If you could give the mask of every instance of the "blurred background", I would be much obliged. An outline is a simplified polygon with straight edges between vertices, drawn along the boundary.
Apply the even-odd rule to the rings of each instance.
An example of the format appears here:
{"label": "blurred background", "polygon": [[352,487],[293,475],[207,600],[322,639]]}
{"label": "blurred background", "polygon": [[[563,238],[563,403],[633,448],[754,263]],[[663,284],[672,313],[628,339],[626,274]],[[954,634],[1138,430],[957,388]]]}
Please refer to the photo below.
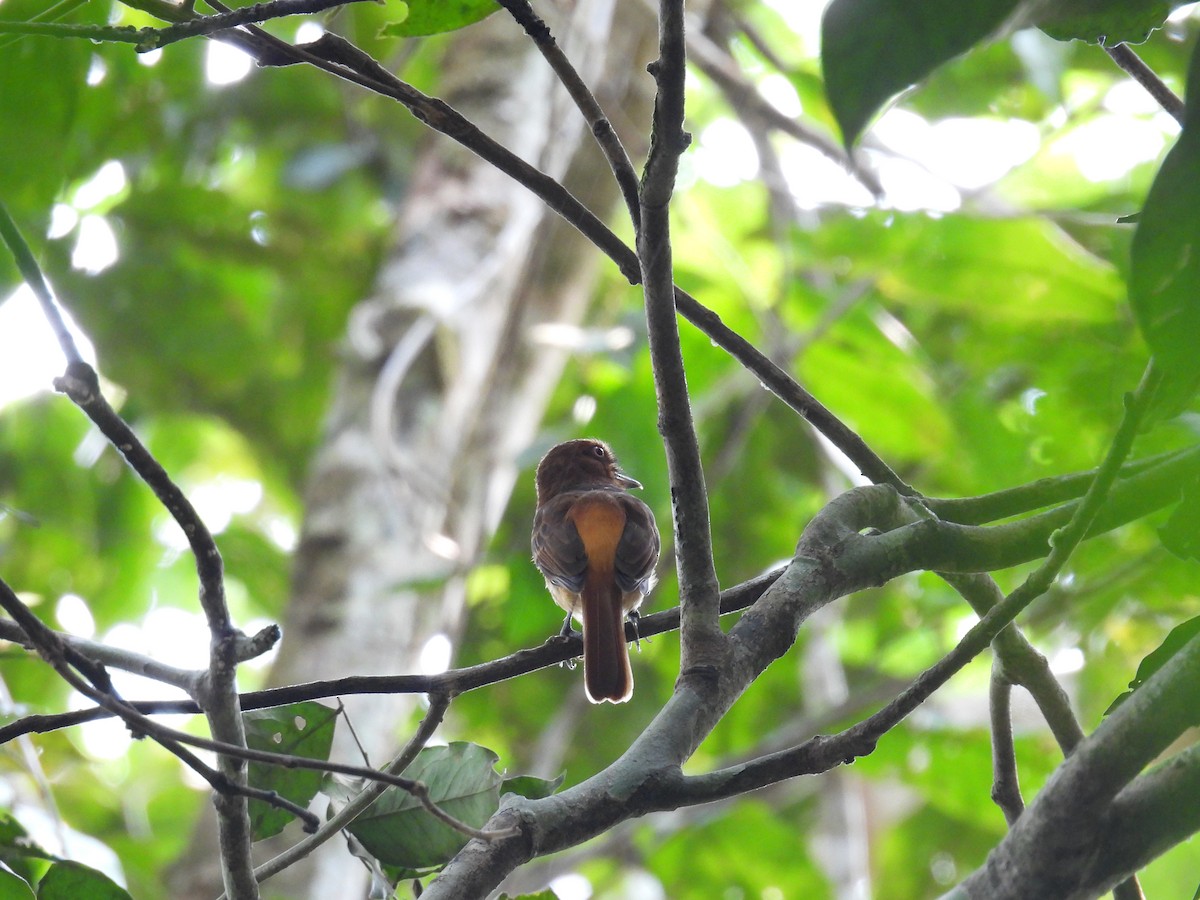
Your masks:
{"label": "blurred background", "polygon": [[[0,45],[0,194],[28,237],[119,408],[199,509],[224,554],[230,603],[243,630],[282,623],[283,649],[242,669],[243,688],[372,673],[438,672],[541,644],[562,622],[528,557],[535,462],[554,441],[587,434],[608,440],[658,516],[667,551],[649,611],[676,604],[668,498],[639,290],[529,194],[392,103],[306,67],[259,69],[237,48],[197,39],[139,55],[129,46],[29,37]],[[674,214],[676,281],[794,375],[924,494],[965,497],[1095,465],[1146,359],[1123,289],[1132,227],[1115,221],[1136,211],[1179,127],[1097,47],[1021,30],[960,57],[880,116],[847,167],[820,79],[820,1],[698,4],[690,28],[689,130]],[[937,895],[979,865],[1006,828],[990,796],[986,658],[981,658],[853,767],[717,804],[629,821],[591,844],[523,868],[508,887],[576,898],[919,898]],[[7,255],[0,284],[0,573],[51,626],[184,665],[204,666],[208,644],[192,561],[180,530],[77,410],[50,389],[65,363]],[[139,898],[215,896],[205,788],[170,755],[109,721],[8,743],[0,754],[0,803],[46,846],[114,874]],[[975,618],[936,577],[920,573],[836,603],[806,625],[794,650],[770,668],[700,748],[688,771],[719,767],[856,721],[949,650]],[[807,519],[861,476],[697,329],[680,323],[712,507],[717,572],[726,588],[788,559]],[[268,30],[297,42],[341,32],[423,91],[443,97],[524,158],[562,181],[627,239],[632,233],[598,152],[543,61],[503,13],[457,33],[406,42],[378,36],[394,9],[361,3],[329,16],[273,22]],[[1198,612],[1195,570],[1162,550],[1150,521],[1090,541],[1022,623],[1069,689],[1086,732],[1174,624]],[[503,770],[580,781],[616,758],[669,696],[678,665],[678,637],[663,634],[633,656],[637,692],[626,707],[589,707],[579,670],[549,669],[458,697],[437,739],[479,741],[499,754]],[[537,4],[640,163],[645,152],[654,50],[651,11],[638,0]],[[5,719],[84,706],[35,656],[6,645],[0,656],[0,705]],[[361,865],[335,840],[309,864],[264,885],[265,897],[360,896]],[[423,711],[419,698],[348,698],[347,711],[373,763],[404,743]],[[1200,11],[1184,4],[1136,51],[1180,94]],[[1027,800],[1061,758],[1056,744],[1019,696],[1017,754]],[[1200,854],[1193,840],[1155,862],[1142,878],[1148,895],[1180,897],[1195,887]],[[93,0],[70,21],[156,24],[133,7]],[[1193,439],[1198,419],[1188,414],[1143,439],[1145,454]],[[160,684],[122,675],[117,686],[130,699],[170,696]],[[47,2],[3,0],[0,20],[28,20]],[[343,728],[337,757],[361,759]],[[1024,572],[997,573],[1010,588]]]}

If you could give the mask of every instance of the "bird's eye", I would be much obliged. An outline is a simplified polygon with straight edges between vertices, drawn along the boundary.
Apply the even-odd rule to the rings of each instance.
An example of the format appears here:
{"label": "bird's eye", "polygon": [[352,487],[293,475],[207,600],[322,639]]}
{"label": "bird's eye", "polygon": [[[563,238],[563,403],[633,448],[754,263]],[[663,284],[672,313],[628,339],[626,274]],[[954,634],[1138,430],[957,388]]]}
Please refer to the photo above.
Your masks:
{"label": "bird's eye", "polygon": [[604,447],[600,445],[593,445],[593,452],[596,457],[603,460],[606,456],[606,451]]}

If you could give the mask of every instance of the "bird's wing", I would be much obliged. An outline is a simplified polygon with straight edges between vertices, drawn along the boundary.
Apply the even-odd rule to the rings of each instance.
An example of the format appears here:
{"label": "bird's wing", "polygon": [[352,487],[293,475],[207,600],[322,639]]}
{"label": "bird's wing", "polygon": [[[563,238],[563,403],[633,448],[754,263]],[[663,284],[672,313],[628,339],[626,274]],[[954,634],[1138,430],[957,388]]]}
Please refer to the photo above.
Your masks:
{"label": "bird's wing", "polygon": [[644,502],[625,493],[621,498],[625,513],[625,528],[616,550],[615,569],[618,586],[625,592],[639,591],[645,595],[652,586],[655,567],[659,556],[660,540],[652,512]]}
{"label": "bird's wing", "polygon": [[588,561],[584,546],[574,523],[567,515],[575,498],[568,494],[562,494],[540,507],[535,515],[531,541],[534,563],[549,582],[577,594],[582,590]]}

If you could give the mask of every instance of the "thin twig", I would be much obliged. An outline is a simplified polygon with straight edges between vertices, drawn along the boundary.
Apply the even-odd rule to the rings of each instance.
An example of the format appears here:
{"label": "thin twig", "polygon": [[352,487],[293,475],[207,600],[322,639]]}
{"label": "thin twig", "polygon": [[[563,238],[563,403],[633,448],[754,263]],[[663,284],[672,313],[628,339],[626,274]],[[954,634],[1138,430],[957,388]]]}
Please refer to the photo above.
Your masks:
{"label": "thin twig", "polygon": [[213,770],[180,744],[191,743],[213,749],[224,748],[241,749],[215,741],[209,741],[167,728],[142,714],[114,693],[106,674],[97,678],[95,664],[88,660],[86,667],[91,672],[82,678],[71,667],[81,668],[82,655],[64,641],[29,610],[7,583],[0,579],[0,605],[20,626],[38,653],[68,685],[122,719],[136,737],[150,737],[203,777],[216,790],[225,794],[235,793],[245,797],[253,797],[283,808],[316,826],[315,819],[298,806],[272,792],[249,787],[227,778],[223,773]]}
{"label": "thin twig", "polygon": [[497,0],[527,33],[567,90],[577,108],[588,124],[599,147],[609,164],[624,200],[635,230],[640,227],[639,187],[637,174],[619,137],[591,91],[558,45],[545,22],[536,14],[527,0]]}
{"label": "thin twig", "polygon": [[[355,676],[250,692],[240,695],[240,705],[243,710],[272,708],[306,700],[315,700],[353,694],[410,693],[447,694],[451,696],[559,664],[583,654],[580,635],[564,636],[556,633],[539,647],[518,651],[500,659],[431,676],[403,675],[375,676]],[[0,745],[28,733],[45,733],[113,716],[102,707],[59,714],[28,716],[0,728]],[[736,612],[752,605],[779,576],[782,570],[776,569],[722,592],[722,614]],[[638,630],[641,637],[651,637],[679,628],[680,610],[675,607],[639,618]],[[196,714],[202,711],[193,700],[132,701],[129,706],[143,714]],[[70,644],[72,636],[58,635]]]}
{"label": "thin twig", "polygon": [[1146,89],[1157,103],[1181,125],[1185,123],[1185,104],[1145,62],[1127,44],[1118,44],[1110,47],[1106,46],[1105,50],[1116,64]]}
{"label": "thin twig", "polygon": [[164,28],[95,25],[34,21],[0,23],[0,33],[24,35],[42,35],[63,38],[79,38],[91,41],[134,44],[138,52],[148,52],[190,38],[202,36],[215,36],[247,24],[268,21],[273,19],[320,12],[364,0],[271,0],[267,2],[231,10],[210,16],[196,16]]}
{"label": "thin twig", "polygon": [[1009,826],[1015,822],[1025,808],[1021,795],[1015,753],[1011,714],[1011,699],[1012,685],[1005,676],[1001,665],[997,660],[993,664],[989,692],[989,708],[991,723],[991,738],[993,769],[992,799],[1001,809]]}
{"label": "thin twig", "polygon": [[883,186],[875,174],[861,165],[835,141],[796,118],[785,114],[765,99],[755,86],[750,84],[727,52],[703,35],[691,33],[688,40],[688,48],[698,68],[717,86],[737,115],[752,115],[773,131],[777,131],[813,148],[840,167],[860,183],[873,197],[878,198],[884,194]]}
{"label": "thin twig", "polygon": [[485,831],[469,826],[443,810],[433,801],[424,783],[370,768],[256,749],[190,734],[166,727],[138,711],[110,692],[97,688],[75,674],[67,664],[68,649],[55,633],[34,616],[4,581],[0,579],[0,606],[20,623],[40,654],[68,684],[125,721],[136,734],[150,737],[174,753],[201,774],[216,789],[224,794],[234,793],[263,800],[286,809],[301,818],[312,831],[318,826],[315,817],[271,791],[264,791],[232,780],[202,764],[194,754],[177,745],[186,744],[240,760],[258,762],[292,769],[305,769],[357,777],[400,788],[415,797],[427,811],[451,827],[473,838],[494,839],[503,833]]}
{"label": "thin twig", "polygon": [[[379,781],[371,781],[358,794],[330,816],[318,830],[280,854],[255,869],[255,876],[260,883],[296,863],[343,829],[374,802],[384,791],[388,785]],[[450,694],[430,694],[430,707],[420,725],[406,746],[382,771],[398,776],[408,767],[419,752],[428,742],[440,724],[451,701]]]}
{"label": "thin twig", "polygon": [[42,271],[23,236],[13,220],[4,204],[0,201],[0,236],[11,252],[23,279],[33,292],[41,307],[69,364],[82,363],[83,359],[72,335],[43,275]]}
{"label": "thin twig", "polygon": [[683,315],[749,371],[763,385],[803,418],[843,453],[872,483],[892,485],[903,495],[911,496],[916,493],[861,437],[768,357],[746,339],[726,326],[715,312],[701,304],[685,291],[675,287],[676,306]]}
{"label": "thin twig", "polygon": [[[225,596],[222,560],[212,536],[187,498],[103,396],[95,370],[80,357],[37,263],[7,211],[0,207],[0,232],[26,278],[41,300],[44,312],[57,333],[68,362],[64,376],[54,380],[54,387],[67,396],[87,415],[159,499],[182,528],[193,553],[200,583],[199,600],[210,629],[210,651],[207,677],[193,682],[214,735],[232,745],[245,746],[244,726],[237,704],[236,669],[246,638],[232,626]],[[253,895],[250,822],[244,791],[223,793],[217,805],[223,874],[227,886],[237,897]],[[66,643],[52,639],[50,630],[39,631],[36,617],[22,618],[10,611],[40,652],[52,649],[59,675],[74,678],[68,663],[88,678],[101,706],[119,705],[127,722],[134,713],[117,697],[105,670]],[[240,760],[225,756],[219,762],[221,776],[234,786],[246,786],[246,771]]]}
{"label": "thin twig", "polygon": [[[924,497],[923,502],[940,520],[962,524],[981,524],[1026,513],[1077,498],[1083,495],[1095,477],[1096,469],[1044,478],[1015,487],[973,497],[947,499]],[[1152,468],[1170,464],[1189,465],[1188,461],[1200,451],[1194,446],[1182,450],[1166,452],[1128,462],[1121,468],[1120,477],[1125,479]]]}

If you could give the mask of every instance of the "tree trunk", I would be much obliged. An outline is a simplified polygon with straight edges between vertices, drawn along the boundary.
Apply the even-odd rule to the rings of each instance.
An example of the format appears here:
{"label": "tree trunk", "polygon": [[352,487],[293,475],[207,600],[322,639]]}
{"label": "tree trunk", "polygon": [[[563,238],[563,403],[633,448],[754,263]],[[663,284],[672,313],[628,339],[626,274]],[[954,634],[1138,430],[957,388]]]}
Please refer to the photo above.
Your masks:
{"label": "tree trunk", "polygon": [[[566,359],[563,350],[533,343],[529,326],[542,322],[578,323],[585,311],[599,260],[584,239],[524,189],[443,136],[431,136],[418,158],[391,258],[383,264],[374,293],[352,312],[325,436],[313,462],[282,647],[269,681],[276,685],[362,674],[418,672],[421,650],[439,633],[455,642],[463,625],[465,576],[492,534],[518,474],[517,456],[529,446]],[[617,197],[609,171],[582,121],[533,44],[503,12],[460,33],[446,52],[440,95],[490,135],[560,181],[593,209],[609,210]],[[614,30],[615,0],[584,0],[542,10],[559,42],[619,126],[645,120],[652,82],[644,72],[652,23],[641,7],[623,6],[621,27]],[[320,898],[365,896],[365,868],[336,840],[264,886],[264,894]],[[347,713],[372,764],[381,764],[403,743],[415,697],[378,695],[345,698]],[[172,878],[173,897],[214,897],[215,849],[210,816]],[[335,741],[334,758],[359,763],[362,758],[343,724]]]}

